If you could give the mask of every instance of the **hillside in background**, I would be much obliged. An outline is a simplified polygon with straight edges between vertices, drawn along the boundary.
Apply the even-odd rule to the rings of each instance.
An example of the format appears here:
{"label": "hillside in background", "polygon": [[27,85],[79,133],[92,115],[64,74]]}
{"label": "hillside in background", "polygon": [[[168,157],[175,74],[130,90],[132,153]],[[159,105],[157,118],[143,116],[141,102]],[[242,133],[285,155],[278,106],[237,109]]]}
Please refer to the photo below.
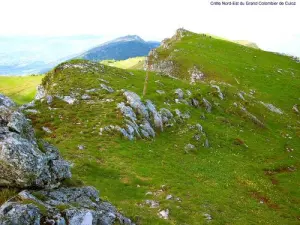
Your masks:
{"label": "hillside in background", "polygon": [[111,59],[116,60],[123,60],[134,57],[141,56],[145,56],[154,48],[159,47],[159,42],[147,42],[142,39],[138,36],[134,35],[128,35],[130,36],[121,37],[109,42],[103,44],[97,47],[93,48],[79,56],[78,58],[81,58],[89,60],[98,61]]}
{"label": "hillside in background", "polygon": [[136,58],[131,58],[124,60],[104,60],[100,62],[105,65],[121,68],[124,69],[143,70],[144,69],[144,65],[145,63],[146,57],[134,57]]}
{"label": "hillside in background", "polygon": [[78,35],[76,36],[60,36],[56,37],[28,36],[0,36],[0,75],[27,75],[47,72],[60,63],[70,59],[82,52],[105,41],[104,37],[100,36],[86,35]]}
{"label": "hillside in background", "polygon": [[[146,96],[142,96],[146,72],[141,70],[126,70],[118,68],[127,66],[136,60],[103,62],[114,67],[95,62],[79,59],[62,63],[49,72],[43,79],[35,103],[27,106],[22,110],[32,121],[37,136],[46,140],[60,149],[63,158],[72,163],[72,183],[95,186],[101,193],[101,198],[112,202],[119,210],[138,224],[298,224],[300,217],[299,203],[300,189],[299,154],[300,145],[299,108],[300,64],[292,58],[244,46],[228,41],[179,29],[172,38],[164,40],[159,48],[152,50],[148,58],[151,68]],[[7,199],[13,194],[0,192]],[[60,207],[62,215],[65,207]]]}
{"label": "hillside in background", "polygon": [[33,100],[36,93],[37,86],[41,83],[43,76],[21,76],[23,77],[13,76],[15,77],[0,76],[0,93],[2,93],[11,98],[17,103],[21,105],[22,104],[28,103]]}

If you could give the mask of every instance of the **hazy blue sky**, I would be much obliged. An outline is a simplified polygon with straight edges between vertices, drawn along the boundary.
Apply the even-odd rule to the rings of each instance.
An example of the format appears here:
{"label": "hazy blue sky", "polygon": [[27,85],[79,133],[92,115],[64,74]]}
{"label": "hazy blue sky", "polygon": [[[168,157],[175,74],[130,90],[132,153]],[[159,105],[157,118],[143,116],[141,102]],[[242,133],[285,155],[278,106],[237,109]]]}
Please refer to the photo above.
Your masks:
{"label": "hazy blue sky", "polygon": [[261,47],[267,50],[287,53],[300,56],[300,32],[299,28],[300,14],[300,2],[295,0],[299,5],[292,6],[211,6],[209,0],[149,0],[145,1],[139,0],[87,0],[81,1],[75,0],[1,0],[0,5],[1,12],[0,17],[1,25],[0,36],[17,35],[59,36],[72,35],[101,35],[106,40],[115,37],[131,34],[136,34],[147,40],[161,40],[172,35],[178,27],[183,27],[192,31],[209,33],[235,40],[244,39],[254,41]]}

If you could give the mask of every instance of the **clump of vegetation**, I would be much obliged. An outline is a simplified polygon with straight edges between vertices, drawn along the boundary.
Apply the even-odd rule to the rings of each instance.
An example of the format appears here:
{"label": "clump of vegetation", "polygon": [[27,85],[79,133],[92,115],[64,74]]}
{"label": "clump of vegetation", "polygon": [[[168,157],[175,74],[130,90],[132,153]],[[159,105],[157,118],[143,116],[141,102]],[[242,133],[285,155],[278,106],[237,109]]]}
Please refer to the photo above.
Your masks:
{"label": "clump of vegetation", "polygon": [[1,205],[8,200],[14,196],[18,193],[18,190],[13,188],[0,188],[0,205]]}

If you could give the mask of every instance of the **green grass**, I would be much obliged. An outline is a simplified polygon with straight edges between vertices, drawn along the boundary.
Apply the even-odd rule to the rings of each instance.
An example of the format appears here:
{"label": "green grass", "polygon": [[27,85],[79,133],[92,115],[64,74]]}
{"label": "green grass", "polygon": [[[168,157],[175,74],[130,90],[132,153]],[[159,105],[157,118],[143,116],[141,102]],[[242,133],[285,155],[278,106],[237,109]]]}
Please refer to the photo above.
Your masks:
{"label": "green grass", "polygon": [[[289,112],[281,116],[270,112],[254,99],[248,98],[244,102],[235,95],[240,87],[220,85],[221,89],[226,95],[226,100],[220,101],[215,92],[206,82],[191,85],[185,80],[176,80],[150,72],[148,92],[145,99],[151,99],[158,108],[166,107],[172,110],[179,108],[182,112],[190,111],[191,118],[166,129],[153,140],[143,140],[127,141],[115,133],[99,135],[99,129],[107,125],[124,124],[116,108],[117,103],[125,100],[119,90],[111,94],[101,91],[91,94],[94,104],[87,104],[84,100],[71,106],[55,98],[52,107],[58,109],[49,111],[47,103],[38,103],[37,108],[42,113],[34,115],[29,115],[39,136],[48,140],[59,148],[64,158],[75,164],[72,170],[74,180],[81,180],[86,185],[93,185],[99,190],[103,199],[111,201],[121,211],[135,220],[139,224],[205,224],[206,220],[203,214],[208,212],[213,218],[211,224],[298,224],[300,212],[298,206],[300,202],[299,181],[300,181],[299,164],[299,128],[296,123],[296,116]],[[85,89],[98,88],[103,78],[116,90],[127,89],[142,94],[145,71],[127,71],[116,68],[91,64],[88,70],[83,71],[73,68],[63,69],[59,66],[45,77],[43,83],[50,94],[66,95],[75,91],[83,95]],[[202,108],[198,109],[186,105],[174,103],[174,89],[179,88],[192,91],[194,97],[199,100],[203,97],[215,104],[211,115]],[[205,148],[193,139],[195,131],[189,129],[189,124],[201,123],[209,139],[210,148]],[[147,198],[160,201],[160,209],[170,209],[170,220],[162,220],[157,215],[159,209],[152,209],[143,204]],[[265,128],[259,127],[232,105],[235,102],[242,104],[265,124]],[[198,147],[196,151],[186,154],[184,148],[189,142]],[[148,191],[158,192],[163,184],[165,186],[159,196],[145,195]],[[47,134],[41,130],[44,125],[53,129],[53,134]],[[181,202],[164,199],[169,194],[180,198]],[[293,173],[284,170],[287,166],[297,168]],[[81,60],[72,60],[70,64],[87,63]],[[158,95],[155,90],[164,90],[166,95]],[[115,100],[106,104],[101,100],[109,98]],[[78,150],[78,144],[86,145],[84,150]],[[286,152],[287,145],[295,151]],[[279,171],[268,175],[267,171]],[[286,133],[290,135],[291,139],[285,137]],[[287,98],[291,105],[292,100]],[[163,103],[169,102],[170,106]],[[59,84],[53,87],[53,83]]]}
{"label": "green grass", "polygon": [[142,70],[143,70],[144,66],[144,64],[146,57],[137,57],[133,58],[130,58],[126,60],[118,60],[120,61],[112,60],[107,60],[101,61],[102,64],[119,68],[125,69]]}
{"label": "green grass", "polygon": [[[86,89],[98,88],[104,78],[116,92],[109,94],[102,90],[90,94],[94,103],[80,100],[77,104],[69,105],[55,98],[51,106],[54,110],[49,110],[47,103],[37,103],[36,107],[41,113],[28,115],[32,120],[37,135],[47,140],[59,148],[63,157],[73,163],[73,178],[64,185],[93,185],[100,191],[102,199],[111,201],[121,212],[130,217],[138,224],[206,224],[205,213],[210,214],[213,218],[210,224],[299,224],[300,216],[300,184],[299,159],[300,139],[299,116],[292,111],[292,105],[299,104],[300,66],[288,57],[246,47],[222,40],[192,34],[179,41],[171,43],[170,49],[158,49],[159,60],[172,59],[176,65],[175,75],[181,79],[174,79],[151,72],[149,78],[148,92],[143,100],[149,99],[153,101],[157,108],[165,107],[173,111],[177,108],[184,112],[189,111],[192,118],[177,123],[161,132],[152,140],[140,140],[130,141],[123,139],[118,133],[105,133],[99,136],[99,129],[108,125],[123,125],[123,119],[116,107],[118,103],[125,100],[120,89],[127,89],[142,95],[145,72],[136,70],[125,70],[79,60],[72,60],[66,64],[85,64],[84,69],[71,67],[63,69],[64,64],[58,66],[43,79],[43,83],[50,95],[68,95],[72,92],[82,95]],[[173,91],[178,88],[192,91],[192,97],[200,100],[204,97],[213,104],[212,113],[207,113],[202,104],[198,109],[184,104],[175,104]],[[197,132],[188,128],[199,122],[208,136],[210,148],[203,147],[203,140],[197,142],[192,138]],[[189,84],[188,69],[196,65],[206,76],[205,80],[194,85]],[[254,123],[252,119],[235,106],[235,103],[243,106],[263,123],[263,127]],[[285,114],[281,115],[269,111],[259,101],[273,104],[283,110]],[[216,80],[225,96],[225,100],[220,100],[214,88],[210,86],[210,80]],[[157,217],[158,209],[170,209],[170,220],[163,220]],[[153,210],[143,203],[147,198],[161,202],[159,208]],[[251,89],[257,90],[253,98],[246,96],[244,101],[236,95],[240,90],[249,93]],[[183,148],[190,143],[196,145],[196,150],[187,154]],[[164,199],[169,193],[182,201]],[[53,131],[50,135],[42,130],[43,125],[48,127]],[[156,90],[164,90],[166,95],[159,95]],[[79,150],[77,145],[85,145],[85,150]],[[150,191],[159,195],[145,195]],[[113,99],[113,102],[105,102],[104,99]],[[279,74],[278,69],[284,71]]]}
{"label": "green grass", "polygon": [[29,102],[32,101],[36,93],[36,88],[40,83],[43,77],[44,76],[0,76],[0,93],[7,95],[19,104],[24,104]]}

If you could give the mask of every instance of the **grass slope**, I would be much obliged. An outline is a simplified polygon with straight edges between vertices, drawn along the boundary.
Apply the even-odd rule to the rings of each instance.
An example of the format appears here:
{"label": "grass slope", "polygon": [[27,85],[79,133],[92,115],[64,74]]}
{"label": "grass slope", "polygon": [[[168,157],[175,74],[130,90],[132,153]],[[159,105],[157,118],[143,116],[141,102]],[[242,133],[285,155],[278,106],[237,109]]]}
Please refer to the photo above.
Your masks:
{"label": "grass slope", "polygon": [[[273,90],[269,97],[277,101],[281,93],[272,94],[277,87],[277,92],[286,91],[282,85],[291,85],[290,90],[295,93],[285,96],[289,108],[295,98],[296,93],[292,82],[293,78],[277,74],[282,84],[271,87],[266,82],[259,84],[266,79],[248,71],[244,73],[241,69],[245,67],[245,58],[251,61],[253,52],[259,57],[263,57],[262,52],[221,41],[219,44],[214,40],[206,40],[196,37],[177,44],[173,48],[188,48],[192,57],[177,56],[182,60],[182,65],[190,65],[203,63],[203,70],[212,78],[235,83],[234,78],[239,79],[241,85],[231,86],[219,84],[225,96],[225,100],[220,100],[216,92],[209,83],[203,82],[191,86],[187,80],[178,80],[150,73],[148,92],[145,98],[153,101],[158,108],[166,107],[173,111],[177,108],[184,112],[189,112],[192,117],[166,129],[153,140],[139,140],[131,141],[125,140],[116,133],[105,133],[99,135],[99,128],[112,124],[122,125],[122,117],[116,108],[117,103],[125,100],[120,89],[132,90],[141,96],[146,72],[133,70],[129,71],[79,60],[75,60],[59,66],[46,76],[43,82],[49,94],[68,95],[72,92],[81,95],[88,89],[97,88],[105,79],[116,92],[109,94],[102,90],[91,94],[92,100],[88,101],[80,100],[77,104],[69,105],[55,98],[50,110],[46,102],[38,103],[36,107],[41,113],[33,115],[29,114],[38,135],[46,139],[58,147],[64,157],[73,163],[73,180],[80,180],[87,185],[92,185],[101,191],[102,198],[109,200],[123,212],[134,219],[137,224],[207,224],[206,213],[212,216],[211,224],[299,224],[300,214],[299,206],[300,200],[299,145],[299,123],[296,115],[289,113],[281,115],[271,112],[257,102],[263,93],[253,98],[248,97],[243,101],[235,94],[242,87],[248,91],[252,86],[259,90]],[[183,104],[176,104],[174,92],[176,88],[192,91],[192,96],[200,101],[204,97],[213,103],[212,113],[207,113],[202,104],[199,109]],[[189,127],[199,122],[208,136],[210,147],[206,148],[200,143],[194,140],[195,131]],[[234,103],[241,104],[245,107],[265,124],[265,128],[258,126],[237,108]],[[226,57],[231,48],[249,53],[240,61],[228,62]],[[170,209],[170,220],[160,219],[157,214],[159,209]],[[160,208],[151,208],[144,204],[146,199],[159,200]],[[183,148],[189,143],[196,145],[196,150],[187,154]],[[287,58],[271,55],[276,62],[286,61],[293,65]],[[189,42],[203,50],[200,56],[190,47]],[[211,46],[220,45],[230,49],[212,50],[205,45]],[[42,129],[43,125],[50,128],[52,133],[45,133]],[[168,194],[180,199],[165,200]],[[157,94],[156,89],[165,91],[164,95]],[[253,68],[256,64],[248,63],[247,67]],[[78,145],[85,145],[83,150],[78,150]],[[236,69],[229,66],[240,65]],[[214,70],[211,61],[216,63]],[[212,51],[217,54],[211,58]],[[270,59],[260,59],[267,62]],[[145,194],[152,191],[152,195]]]}
{"label": "grass slope", "polygon": [[184,37],[180,39],[173,38],[168,42],[169,48],[160,47],[156,49],[157,57],[149,59],[154,63],[164,60],[171,61],[174,63],[173,75],[181,79],[190,80],[190,75],[188,72],[191,68],[196,67],[205,74],[206,81],[214,80],[228,83],[237,87],[242,91],[246,91],[252,88],[256,93],[257,97],[264,101],[274,104],[286,111],[291,111],[292,105],[300,103],[299,95],[300,93],[300,64],[295,61],[290,57],[280,55],[258,49],[246,47],[229,41],[212,38],[186,31]]}
{"label": "grass slope", "polygon": [[144,63],[146,59],[146,57],[137,57],[133,58],[128,58],[130,59],[115,61],[117,60],[107,60],[101,61],[102,64],[119,68],[125,69],[142,70],[143,70],[144,66]]}
{"label": "grass slope", "polygon": [[29,102],[32,101],[36,93],[36,87],[40,84],[43,77],[44,76],[22,76],[18,77],[14,76],[0,76],[0,93],[7,95],[19,104],[24,104]]}

